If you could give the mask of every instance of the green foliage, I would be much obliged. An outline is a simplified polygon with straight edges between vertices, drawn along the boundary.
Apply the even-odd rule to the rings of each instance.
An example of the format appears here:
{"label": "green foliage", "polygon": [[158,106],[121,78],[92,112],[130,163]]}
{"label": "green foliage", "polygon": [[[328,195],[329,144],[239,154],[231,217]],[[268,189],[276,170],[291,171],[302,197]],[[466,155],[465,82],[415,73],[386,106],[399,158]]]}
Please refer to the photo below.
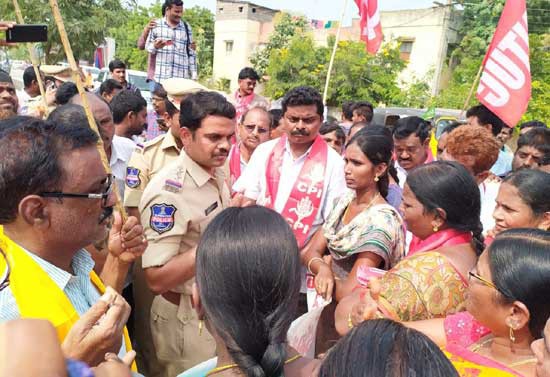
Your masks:
{"label": "green foliage", "polygon": [[[132,9],[125,12],[123,25],[118,26],[110,29],[110,36],[116,39],[116,56],[127,63],[129,68],[143,71],[147,70],[147,52],[136,48],[137,40],[142,33],[144,28],[151,19],[157,19],[161,17],[161,5],[158,1],[149,8],[136,6]],[[196,6],[185,10],[183,18],[192,27],[194,39],[197,47],[197,56],[200,78],[212,76],[213,60],[214,32],[214,15],[206,8]]]}
{"label": "green foliage", "polygon": [[197,57],[199,69],[199,78],[206,78],[211,76],[213,71],[214,41],[214,21],[215,23],[214,14],[206,8],[196,6],[185,10],[184,19],[189,23],[192,28],[195,42],[197,47]]}
{"label": "green foliage", "polygon": [[157,3],[148,8],[137,6],[125,13],[124,22],[118,27],[114,27],[109,30],[109,36],[115,39],[116,43],[116,57],[125,62],[130,69],[145,71],[147,70],[147,51],[137,49],[137,42],[139,37],[142,33],[145,26],[151,19],[160,18],[161,14],[160,4]]}
{"label": "green foliage", "polygon": [[287,13],[279,13],[274,20],[275,27],[265,48],[258,50],[251,56],[250,60],[256,70],[261,77],[266,73],[272,52],[287,47],[291,40],[296,35],[302,35],[307,25],[307,18],[294,16]]}
{"label": "green foliage", "polygon": [[[343,101],[350,100],[365,99],[377,104],[389,102],[400,95],[400,90],[397,85],[397,76],[406,64],[399,57],[399,47],[395,44],[386,44],[376,56],[367,55],[363,42],[341,41],[339,45],[335,59],[327,100],[328,106],[340,106]],[[266,94],[273,98],[279,98],[290,89],[299,85],[309,85],[315,87],[322,92],[325,84],[332,47],[316,47],[311,36],[302,33],[293,37],[287,47],[272,51],[267,69],[267,74],[270,78],[266,85]]]}
{"label": "green foliage", "polygon": [[522,119],[523,121],[532,120],[541,120],[547,122],[550,118],[550,34],[541,35],[539,34],[531,34],[529,37],[531,56],[532,94],[532,98],[529,104],[527,112]]}
{"label": "green foliage", "polygon": [[[462,108],[490,43],[504,6],[505,0],[470,0],[464,3],[463,23],[459,32],[462,36],[461,42],[451,54],[451,61],[456,64],[448,86],[434,99],[437,107]],[[527,0],[530,47],[530,60],[532,79],[532,98],[523,119],[540,119],[544,120],[550,118],[550,93],[550,42],[549,37],[542,34],[550,32],[550,3],[546,0]],[[474,93],[468,107],[478,102]]]}
{"label": "green foliage", "polygon": [[[96,46],[103,42],[107,32],[108,27],[118,25],[123,21],[120,15],[124,12],[120,0],[58,0],[60,9],[75,58],[80,59],[92,60]],[[46,63],[52,64],[66,59],[57,28],[48,2],[44,0],[26,0],[19,2],[25,23],[46,23],[48,27],[48,41],[41,44],[45,57]],[[16,20],[12,2],[3,0],[0,4],[0,13],[5,20]]]}

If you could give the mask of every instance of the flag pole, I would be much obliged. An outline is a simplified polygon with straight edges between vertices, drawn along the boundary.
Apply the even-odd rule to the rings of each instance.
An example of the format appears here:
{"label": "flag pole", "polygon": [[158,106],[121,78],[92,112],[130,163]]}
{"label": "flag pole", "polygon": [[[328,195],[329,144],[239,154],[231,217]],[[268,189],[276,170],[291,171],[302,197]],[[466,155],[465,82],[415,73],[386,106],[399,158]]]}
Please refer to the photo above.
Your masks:
{"label": "flag pole", "polygon": [[344,0],[344,4],[341,15],[339,24],[337,30],[335,40],[329,64],[326,81],[324,90],[323,99],[323,103],[326,107],[326,105],[328,94],[329,85],[336,53],[338,45],[340,38],[340,34],[343,21],[344,21],[345,13],[347,6],[348,0]]}
{"label": "flag pole", "polygon": [[473,95],[474,90],[479,80],[483,70],[483,63],[482,63],[473,82],[471,87],[467,98],[463,106],[460,116],[461,117],[463,116],[468,106]]}
{"label": "flag pole", "polygon": [[[66,55],[70,67],[72,72],[73,79],[77,87],[89,124],[90,128],[100,136],[99,131],[90,107],[82,81],[72,50],[64,24],[57,0],[49,0],[52,11],[61,39]],[[100,137],[96,146],[101,158],[102,163],[106,172],[111,174],[111,169],[103,144],[101,137]],[[123,223],[127,220],[127,215],[125,210],[121,203],[116,185],[114,181],[114,189],[113,191],[116,197],[116,201],[115,208],[121,215]]]}
{"label": "flag pole", "polygon": [[[45,114],[47,114],[48,108],[45,89],[39,69],[39,60],[36,54],[34,47],[30,43],[26,43],[29,54],[34,70],[36,78],[39,88],[41,94],[42,100],[44,107]],[[13,0],[13,3],[18,21],[19,24],[23,24],[25,23],[23,18],[22,13],[17,0]]]}

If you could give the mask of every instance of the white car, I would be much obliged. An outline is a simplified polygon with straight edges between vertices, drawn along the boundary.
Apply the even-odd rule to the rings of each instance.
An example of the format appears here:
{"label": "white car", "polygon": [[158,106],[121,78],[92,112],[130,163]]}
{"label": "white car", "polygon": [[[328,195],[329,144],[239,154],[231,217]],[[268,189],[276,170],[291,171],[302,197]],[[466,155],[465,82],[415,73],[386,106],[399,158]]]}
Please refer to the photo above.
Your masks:
{"label": "white car", "polygon": [[[149,84],[147,81],[147,73],[142,71],[132,70],[127,69],[126,71],[127,81],[132,84],[138,87],[143,97],[147,102],[148,106],[148,110],[152,109],[152,105],[151,94]],[[98,89],[101,83],[107,80],[111,77],[109,70],[104,68],[100,70],[96,80],[97,84],[96,85]]]}

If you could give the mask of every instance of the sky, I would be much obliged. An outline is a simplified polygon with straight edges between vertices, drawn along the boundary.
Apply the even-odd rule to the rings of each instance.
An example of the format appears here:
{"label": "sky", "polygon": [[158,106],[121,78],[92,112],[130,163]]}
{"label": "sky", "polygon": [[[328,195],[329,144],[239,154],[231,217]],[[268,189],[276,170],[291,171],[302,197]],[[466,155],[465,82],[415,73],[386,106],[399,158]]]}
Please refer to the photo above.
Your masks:
{"label": "sky", "polygon": [[[302,13],[310,19],[327,20],[339,20],[345,0],[252,0],[253,3],[275,9],[286,10]],[[379,0],[380,10],[387,10],[412,9],[419,8],[427,8],[434,5],[432,0]],[[208,8],[214,13],[216,4],[216,0],[184,0],[185,7],[191,7],[197,5]],[[347,0],[346,14],[344,24],[349,24],[352,17],[358,17],[358,10],[354,0]],[[138,4],[147,6],[156,1],[154,0],[138,0]]]}

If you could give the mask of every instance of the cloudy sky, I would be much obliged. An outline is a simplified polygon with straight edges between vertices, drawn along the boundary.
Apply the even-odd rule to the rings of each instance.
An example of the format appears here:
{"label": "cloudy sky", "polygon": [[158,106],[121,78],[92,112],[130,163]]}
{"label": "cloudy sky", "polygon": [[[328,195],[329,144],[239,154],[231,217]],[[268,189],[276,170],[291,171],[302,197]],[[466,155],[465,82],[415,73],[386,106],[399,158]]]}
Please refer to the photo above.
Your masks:
{"label": "cloudy sky", "polygon": [[[311,19],[330,20],[336,20],[340,18],[343,5],[345,0],[252,0],[253,3],[276,9],[289,10],[295,12],[299,12]],[[381,10],[394,10],[403,9],[426,8],[434,5],[432,0],[379,0]],[[214,12],[216,4],[216,0],[184,0],[185,7],[191,7],[197,5],[208,8]],[[345,23],[349,23],[352,17],[357,17],[358,13],[357,7],[354,0],[348,0]],[[139,0],[139,4],[147,6],[156,1],[154,0]]]}

